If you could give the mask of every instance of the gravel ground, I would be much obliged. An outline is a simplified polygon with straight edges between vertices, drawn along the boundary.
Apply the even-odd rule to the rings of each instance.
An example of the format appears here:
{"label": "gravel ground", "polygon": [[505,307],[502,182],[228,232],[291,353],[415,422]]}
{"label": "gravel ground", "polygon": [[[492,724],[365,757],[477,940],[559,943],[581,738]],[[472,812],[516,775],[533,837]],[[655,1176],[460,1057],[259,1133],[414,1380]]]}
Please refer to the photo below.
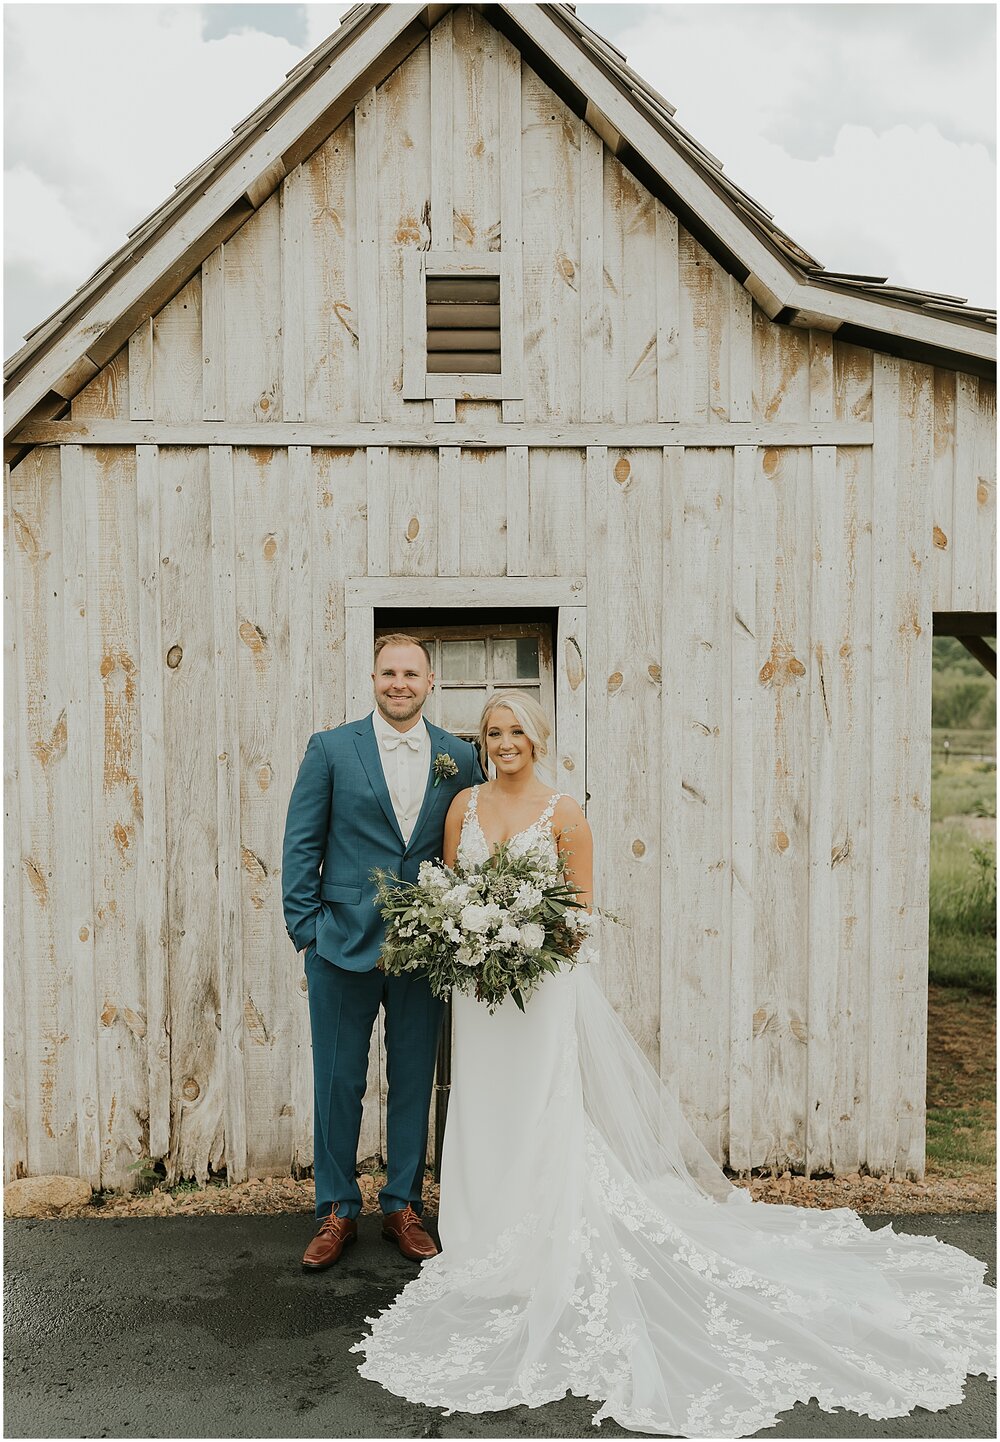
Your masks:
{"label": "gravel ground", "polygon": [[[754,1200],[828,1209],[849,1206],[860,1214],[885,1214],[898,1215],[989,1212],[996,1209],[995,1176],[944,1177],[928,1172],[923,1182],[894,1181],[857,1174],[843,1178],[809,1179],[791,1174],[735,1179],[739,1185],[748,1186]],[[314,1182],[286,1177],[253,1179],[230,1186],[213,1183],[203,1187],[182,1186],[171,1191],[159,1188],[147,1193],[96,1193],[90,1204],[62,1211],[61,1217],[106,1217],[230,1214],[239,1215],[314,1214]],[[377,1192],[383,1178],[376,1174],[363,1174],[358,1178],[364,1200],[363,1215],[377,1212]],[[435,1215],[438,1207],[438,1187],[429,1179],[424,1188],[427,1213]]]}

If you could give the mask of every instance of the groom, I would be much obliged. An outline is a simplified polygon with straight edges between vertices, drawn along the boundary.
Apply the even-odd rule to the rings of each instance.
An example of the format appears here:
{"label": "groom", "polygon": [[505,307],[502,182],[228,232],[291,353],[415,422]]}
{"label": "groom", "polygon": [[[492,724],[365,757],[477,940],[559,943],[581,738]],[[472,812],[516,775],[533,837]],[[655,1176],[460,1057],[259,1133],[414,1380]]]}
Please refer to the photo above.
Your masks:
{"label": "groom", "polygon": [[380,1005],[384,1010],[387,1092],[386,1184],[379,1193],[384,1235],[406,1256],[419,1261],[438,1251],[420,1220],[429,1108],[442,1008],[423,975],[389,976],[375,968],[384,934],[370,873],[376,866],[412,882],[423,860],[441,857],[445,815],[457,792],[485,780],[474,746],[423,720],[422,708],[433,685],[430,655],[421,640],[395,633],[375,642],[374,711],[363,719],[311,736],[290,797],[283,848],[283,907],[288,932],[297,950],[304,950],[313,1054],[315,1215],[322,1222],[301,1260],[304,1270],[322,1270],[338,1260],[346,1244],[356,1239],[361,1197],[355,1172],[371,1033]]}

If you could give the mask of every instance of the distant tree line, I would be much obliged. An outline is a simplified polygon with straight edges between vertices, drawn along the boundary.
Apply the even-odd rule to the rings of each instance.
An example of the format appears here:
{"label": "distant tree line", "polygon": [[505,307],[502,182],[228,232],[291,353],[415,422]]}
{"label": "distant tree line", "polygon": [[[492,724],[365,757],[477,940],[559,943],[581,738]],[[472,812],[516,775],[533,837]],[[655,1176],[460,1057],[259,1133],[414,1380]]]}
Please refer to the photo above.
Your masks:
{"label": "distant tree line", "polygon": [[987,730],[996,728],[996,684],[979,662],[953,637],[938,637],[933,641],[932,726],[941,728]]}

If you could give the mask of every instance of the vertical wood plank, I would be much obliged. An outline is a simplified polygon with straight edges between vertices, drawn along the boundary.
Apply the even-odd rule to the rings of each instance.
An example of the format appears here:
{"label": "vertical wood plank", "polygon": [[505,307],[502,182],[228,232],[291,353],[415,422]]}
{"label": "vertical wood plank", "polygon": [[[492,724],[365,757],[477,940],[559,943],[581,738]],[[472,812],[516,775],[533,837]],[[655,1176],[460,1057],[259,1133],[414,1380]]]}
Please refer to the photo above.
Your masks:
{"label": "vertical wood plank", "polygon": [[136,487],[134,451],[123,448],[88,448],[84,454],[84,481],[87,497],[87,669],[92,680],[89,694],[92,756],[89,807],[92,823],[92,890],[98,1080],[100,1100],[101,1175],[103,1186],[125,1187],[135,1180],[129,1169],[146,1151],[148,1030],[143,959],[137,943],[142,939],[141,893],[137,875],[143,810],[141,790],[141,721],[138,690],[139,666]]}
{"label": "vertical wood plank", "polygon": [[[607,679],[609,672],[609,620],[607,610],[598,604],[598,598],[608,595],[610,584],[608,548],[607,475],[607,446],[591,446],[586,449],[584,495],[588,537],[586,564],[588,600],[592,597],[588,629],[587,740],[588,755],[610,755],[613,746],[607,711]],[[595,869],[596,903],[601,906],[610,905],[605,889],[606,869],[602,858],[613,823],[611,780],[606,767],[596,766],[588,770],[586,812],[594,834],[597,863]]]}
{"label": "vertical wood plank", "polygon": [[603,418],[604,342],[604,282],[603,265],[604,171],[603,140],[585,123],[580,132],[580,214],[579,218],[580,250],[579,290],[580,294],[580,415],[582,420],[599,420]]}
{"label": "vertical wood plank", "polygon": [[685,228],[679,226],[678,243],[680,350],[683,360],[681,375],[681,419],[690,422],[705,422],[709,421],[710,333],[709,305],[712,286],[707,254]]}
{"label": "vertical wood plank", "polygon": [[202,277],[200,273],[153,317],[153,390],[156,407],[155,419],[165,421],[188,421],[204,419],[204,353],[202,305]]}
{"label": "vertical wood plank", "polygon": [[729,358],[729,417],[731,421],[750,422],[752,418],[753,362],[753,332],[752,299],[749,293],[734,276],[729,276],[729,304],[730,308],[728,332]]}
{"label": "vertical wood plank", "polygon": [[[662,689],[660,733],[660,808],[661,814],[660,921],[660,1074],[679,1095],[686,1061],[686,1039],[676,1005],[687,962],[680,923],[683,914],[682,767],[685,647],[684,638],[684,447],[663,447],[662,454],[663,515],[661,577]],[[596,624],[600,597],[608,593],[603,589],[594,592],[594,620]],[[595,657],[591,669],[595,686],[608,673],[606,668],[598,678]]]}
{"label": "vertical wood plank", "polygon": [[528,447],[524,446],[512,446],[507,448],[506,456],[507,536],[507,558],[506,573],[511,576],[523,576],[528,574],[529,505]]}
{"label": "vertical wood plank", "polygon": [[[364,713],[351,710],[354,679],[347,670],[347,618],[345,612],[345,578],[366,575],[368,559],[367,477],[368,463],[364,448],[345,450],[313,449],[316,544],[312,560],[314,608],[314,729],[329,729]],[[360,676],[366,683],[371,670],[370,659]],[[364,699],[371,695],[369,686]]]}
{"label": "vertical wood plank", "polygon": [[160,449],[158,470],[161,540],[160,587],[162,620],[164,736],[166,767],[167,914],[169,923],[169,1023],[171,1070],[171,1135],[167,1170],[169,1182],[191,1176],[203,1183],[225,1163],[226,1091],[225,1049],[222,1043],[222,976],[218,953],[218,882],[215,872],[218,843],[218,763],[214,749],[216,659],[212,594],[211,495],[207,448],[165,448]]}
{"label": "vertical wood plank", "polygon": [[126,419],[130,410],[128,356],[124,347],[96,373],[87,384],[73,398],[70,405],[70,417],[74,422],[91,418],[114,419]]}
{"label": "vertical wood plank", "polygon": [[303,240],[304,220],[304,183],[302,167],[298,165],[286,176],[279,189],[280,221],[281,333],[281,373],[280,386],[283,419],[287,421],[305,420],[305,261]]}
{"label": "vertical wood plank", "polygon": [[381,419],[381,398],[379,382],[381,332],[378,261],[378,209],[379,187],[377,156],[377,119],[376,92],[373,87],[362,97],[355,109],[355,164],[356,184],[358,295],[357,334],[359,358],[359,419],[364,421]]}
{"label": "vertical wood plank", "polygon": [[366,449],[367,461],[367,482],[368,576],[388,576],[390,540],[389,529],[389,448],[382,446],[371,446]]}
{"label": "vertical wood plank", "polygon": [[757,455],[756,447],[735,447],[734,452],[731,552],[732,595],[731,706],[732,761],[731,774],[731,953],[729,1079],[729,1166],[746,1174],[752,1166],[753,1070],[752,1045],[754,969],[754,795],[753,708],[757,671],[755,662],[758,624],[755,577],[755,491]]}
{"label": "vertical wood plank", "polygon": [[733,463],[731,451],[687,448],[683,457],[683,594],[678,598],[681,617],[681,692],[679,833],[681,910],[675,922],[680,972],[672,999],[676,1026],[680,1027],[683,1073],[680,1095],[687,1117],[712,1155],[720,1162],[728,1152],[728,1083],[731,947],[731,811],[732,765],[730,666],[733,622],[728,560],[731,555]]}
{"label": "vertical wood plank", "polygon": [[279,193],[275,191],[225,244],[225,283],[226,419],[258,423],[280,420],[282,414],[281,251]]}
{"label": "vertical wood plank", "polygon": [[956,414],[956,372],[935,367],[934,376],[934,422],[931,563],[933,575],[933,610],[956,611],[953,594],[954,564],[954,514]]}
{"label": "vertical wood plank", "polygon": [[498,32],[486,17],[470,5],[451,9],[446,19],[452,22],[454,40],[452,82],[452,149],[454,168],[452,188],[454,248],[494,252],[501,249],[501,206],[499,176],[499,137]]}
{"label": "vertical wood plank", "polygon": [[442,576],[456,576],[462,573],[461,552],[461,494],[460,485],[462,452],[459,446],[443,446],[438,448],[438,493],[437,500],[438,522],[438,550],[437,573]]}
{"label": "vertical wood plank", "polygon": [[[580,503],[584,480],[581,452],[575,449],[531,447],[529,453],[527,574],[536,576],[565,575],[576,576],[585,570],[588,541],[584,508]],[[514,513],[508,510],[508,525],[514,522]]]}
{"label": "vertical wood plank", "polygon": [[93,507],[88,502],[82,446],[61,446],[64,590],[64,639],[67,657],[67,765],[62,769],[60,847],[64,878],[62,888],[62,959],[72,987],[75,1026],[73,1035],[79,1174],[96,1187],[100,1185],[100,1140],[95,991],[92,793],[91,789],[92,743],[90,720],[90,671],[88,566],[97,560],[87,554],[95,539]]}
{"label": "vertical wood plank", "polygon": [[153,320],[149,318],[140,324],[130,337],[128,350],[129,362],[129,416],[131,420],[152,420],[155,416],[153,390]]}
{"label": "vertical wood plank", "polygon": [[287,453],[284,448],[233,451],[233,479],[235,502],[235,620],[229,628],[235,655],[239,726],[239,851],[237,872],[242,916],[240,1001],[248,1166],[251,1177],[287,1167],[294,1146],[290,1096],[295,998],[284,966],[275,966],[275,958],[286,958],[288,940],[283,916],[280,880],[282,845],[287,798],[292,788],[288,679],[290,670],[288,491]]}
{"label": "vertical wood plank", "polygon": [[449,251],[454,250],[453,183],[455,133],[453,114],[455,78],[453,11],[440,18],[430,32],[430,151],[431,173],[431,228],[432,244],[435,249]]}
{"label": "vertical wood plank", "polygon": [[959,373],[956,380],[955,459],[953,514],[953,593],[956,610],[993,610],[996,602],[996,469],[995,446],[995,388],[971,376]]}
{"label": "vertical wood plank", "polygon": [[[317,648],[314,634],[322,608],[316,575],[320,545],[312,453],[310,447],[291,446],[288,451],[288,601],[289,627],[288,748],[282,767],[289,792],[311,734],[316,730],[314,658]],[[312,1077],[307,983],[303,966],[287,937],[279,936],[275,948],[280,975],[287,979],[290,1062],[289,1096],[291,1137],[289,1163],[294,1174],[304,1162],[304,1153],[312,1154]]]}
{"label": "vertical wood plank", "polygon": [[241,786],[239,703],[236,648],[237,616],[235,571],[236,527],[232,447],[212,445],[208,450],[211,503],[212,594],[214,650],[218,896],[217,925],[221,987],[222,1061],[225,1084],[225,1161],[229,1183],[245,1180],[248,1174],[246,1083],[243,1061],[244,1036],[243,979],[244,940],[242,927],[240,790]]}
{"label": "vertical wood plank", "polygon": [[655,198],[626,171],[621,170],[622,236],[625,365],[624,369],[625,405],[620,417],[633,422],[650,422],[655,419],[657,408],[656,355],[658,330],[655,301],[650,295],[650,283],[657,266]]}
{"label": "vertical wood plank", "polygon": [[815,422],[832,421],[835,415],[834,370],[833,356],[834,342],[832,333],[811,328],[808,333],[809,339],[809,373],[810,419]]}
{"label": "vertical wood plank", "polygon": [[28,1174],[74,1173],[79,1165],[76,1076],[70,1040],[77,1032],[73,989],[63,944],[65,847],[63,842],[64,772],[68,766],[67,687],[61,497],[60,450],[35,448],[10,472],[10,497],[18,603],[17,689],[22,708],[17,734],[21,833],[17,850],[22,928],[16,943],[24,1010],[24,1089]]}
{"label": "vertical wood plank", "polygon": [[208,420],[224,420],[226,416],[226,371],[227,363],[225,297],[225,246],[221,245],[202,263],[201,273],[202,327],[202,381],[203,419]]}
{"label": "vertical wood plank", "polygon": [[761,454],[756,486],[757,617],[757,687],[754,699],[755,840],[755,985],[753,1027],[754,1080],[753,1164],[800,1168],[805,1156],[807,971],[809,851],[809,598],[811,519],[811,455],[800,450],[767,448]]}
{"label": "vertical wood plank", "polygon": [[159,472],[159,451],[156,445],[141,445],[136,448],[138,559],[139,584],[138,613],[143,818],[142,831],[142,866],[138,902],[142,919],[141,941],[145,964],[147,1086],[149,1107],[148,1154],[153,1160],[163,1160],[169,1149],[170,1121],[170,1065],[167,896],[167,835],[164,708],[161,678],[165,652],[162,636]]}
{"label": "vertical wood plank", "polygon": [[21,660],[18,630],[26,618],[19,605],[15,532],[10,466],[4,465],[4,929],[4,964],[3,987],[4,1025],[4,1182],[28,1174],[28,1151],[25,1060],[26,1026],[24,988],[25,956],[21,886],[22,871],[20,739],[23,699],[19,682]]}
{"label": "vertical wood plank", "polygon": [[655,224],[656,228],[656,347],[657,421],[675,421],[680,419],[681,378],[679,264],[677,218],[657,199]]}
{"label": "vertical wood plank", "polygon": [[[503,36],[498,34],[498,125],[501,250],[504,257],[501,275],[501,365],[506,396],[502,406],[503,420],[523,420],[524,371],[523,322],[514,326],[504,323],[504,316],[524,317],[522,193],[522,89],[520,52]],[[508,413],[511,405],[519,406],[518,414]]]}
{"label": "vertical wood plank", "polygon": [[586,691],[587,669],[586,607],[560,607],[558,622],[558,661],[556,669],[556,785],[584,807],[586,799]]}
{"label": "vertical wood plank", "polygon": [[333,134],[302,164],[304,226],[302,231],[305,307],[304,326],[306,418],[314,422],[355,419],[359,416],[357,262],[354,116],[352,111]]}
{"label": "vertical wood plank", "polygon": [[871,899],[868,1164],[873,1173],[920,1176],[924,1163],[930,788],[930,700],[932,628],[930,567],[933,374],[930,368],[878,354],[874,358],[873,631],[872,636]]}
{"label": "vertical wood plank", "polygon": [[[502,576],[507,573],[507,453],[505,449],[487,449],[480,447],[468,447],[461,451],[461,467],[459,491],[461,509],[458,523],[461,536],[461,574],[471,576]],[[446,523],[442,512],[441,525]]]}
{"label": "vertical wood plank", "polygon": [[868,1004],[869,772],[871,569],[870,457],[867,451],[817,447],[813,449],[810,711],[810,766],[807,1117],[806,1172],[834,1170],[838,1174],[855,1171],[866,1158],[865,1141],[868,1051],[864,1041]]}
{"label": "vertical wood plank", "polygon": [[388,451],[388,526],[389,530],[388,575],[436,575],[439,555],[438,525],[439,467],[437,452],[430,448],[404,451],[394,447]]}
{"label": "vertical wood plank", "polygon": [[660,1053],[660,903],[658,893],[660,870],[660,796],[655,781],[660,763],[661,597],[662,453],[658,449],[608,453],[606,579],[616,602],[605,645],[610,667],[605,683],[608,749],[596,753],[621,758],[614,774],[614,825],[608,810],[604,811],[600,851],[609,907],[629,915],[629,927],[614,939],[614,953],[607,970],[611,999],[646,1055],[656,1064]]}

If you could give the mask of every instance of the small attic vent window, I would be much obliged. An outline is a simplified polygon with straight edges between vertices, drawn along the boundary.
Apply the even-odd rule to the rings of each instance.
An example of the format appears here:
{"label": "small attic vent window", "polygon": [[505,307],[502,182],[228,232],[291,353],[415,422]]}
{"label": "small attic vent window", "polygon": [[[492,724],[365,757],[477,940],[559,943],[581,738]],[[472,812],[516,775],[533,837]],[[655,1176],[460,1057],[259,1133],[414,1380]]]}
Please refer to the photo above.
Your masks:
{"label": "small attic vent window", "polygon": [[500,310],[500,277],[460,275],[426,276],[426,293],[427,373],[432,374],[501,374]]}

